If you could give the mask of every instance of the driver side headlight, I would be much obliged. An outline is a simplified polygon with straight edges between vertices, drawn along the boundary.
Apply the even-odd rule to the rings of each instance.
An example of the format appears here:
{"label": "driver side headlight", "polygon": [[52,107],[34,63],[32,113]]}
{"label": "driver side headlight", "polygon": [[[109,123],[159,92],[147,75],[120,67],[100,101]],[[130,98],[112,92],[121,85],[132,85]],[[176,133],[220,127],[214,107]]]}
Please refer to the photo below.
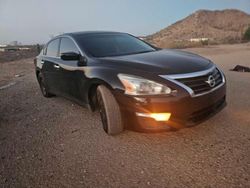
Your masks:
{"label": "driver side headlight", "polygon": [[122,83],[125,88],[125,94],[132,95],[168,95],[172,93],[172,89],[164,85],[157,83],[153,81],[149,80],[139,77],[130,75],[122,74],[118,74],[118,77]]}

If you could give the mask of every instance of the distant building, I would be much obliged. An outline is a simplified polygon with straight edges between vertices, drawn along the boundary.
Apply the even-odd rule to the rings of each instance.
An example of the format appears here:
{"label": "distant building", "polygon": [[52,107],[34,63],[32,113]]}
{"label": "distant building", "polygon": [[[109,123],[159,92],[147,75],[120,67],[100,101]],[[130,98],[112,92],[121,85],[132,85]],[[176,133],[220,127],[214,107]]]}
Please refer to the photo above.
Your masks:
{"label": "distant building", "polygon": [[26,47],[20,47],[17,49],[22,50],[30,50],[32,48]]}
{"label": "distant building", "polygon": [[188,40],[191,42],[205,42],[209,41],[209,38],[192,38]]}
{"label": "distant building", "polygon": [[13,51],[11,52],[18,51],[19,51],[19,48],[13,47],[7,47],[3,49],[5,50],[3,51],[11,51],[9,52]]}
{"label": "distant building", "polygon": [[146,40],[146,37],[144,36],[138,36],[138,38],[142,40]]}
{"label": "distant building", "polygon": [[18,45],[18,41],[13,41],[8,44],[11,46],[17,46]]}
{"label": "distant building", "polygon": [[31,50],[31,47],[23,46],[16,46],[4,45],[0,45],[0,52],[13,51],[22,51]]}

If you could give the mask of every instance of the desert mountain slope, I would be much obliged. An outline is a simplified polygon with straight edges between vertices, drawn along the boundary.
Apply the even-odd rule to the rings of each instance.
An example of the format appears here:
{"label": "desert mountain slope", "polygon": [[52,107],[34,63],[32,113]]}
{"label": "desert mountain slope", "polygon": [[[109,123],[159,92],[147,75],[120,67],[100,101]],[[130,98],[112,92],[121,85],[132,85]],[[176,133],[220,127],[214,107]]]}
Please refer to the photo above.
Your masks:
{"label": "desert mountain slope", "polygon": [[243,34],[250,25],[250,15],[244,12],[238,10],[228,9],[227,10],[215,11],[204,10],[200,10],[164,29],[154,34],[147,37],[146,39],[150,42],[157,45],[162,47],[166,46],[170,43],[176,41],[188,41],[192,39],[201,38],[207,38],[211,41],[220,43],[233,41],[237,41],[242,39]]}

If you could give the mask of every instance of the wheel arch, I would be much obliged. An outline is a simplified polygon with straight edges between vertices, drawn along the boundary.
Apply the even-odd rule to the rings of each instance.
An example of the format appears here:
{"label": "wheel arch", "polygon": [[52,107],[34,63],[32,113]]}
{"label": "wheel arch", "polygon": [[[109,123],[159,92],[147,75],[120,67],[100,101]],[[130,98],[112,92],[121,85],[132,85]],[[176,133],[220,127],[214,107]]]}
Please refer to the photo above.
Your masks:
{"label": "wheel arch", "polygon": [[111,91],[115,89],[112,85],[105,81],[101,79],[95,78],[93,78],[90,82],[90,83],[88,87],[87,95],[86,99],[87,97],[87,102],[89,105],[91,110],[94,111],[97,109],[97,100],[96,95],[97,87],[100,85],[105,85],[108,89],[112,90]]}
{"label": "wheel arch", "polygon": [[40,69],[36,69],[35,71],[37,80],[40,81],[39,79],[39,75],[41,72],[41,70]]}
{"label": "wheel arch", "polygon": [[41,71],[38,69],[36,69],[36,74],[37,78],[38,76]]}

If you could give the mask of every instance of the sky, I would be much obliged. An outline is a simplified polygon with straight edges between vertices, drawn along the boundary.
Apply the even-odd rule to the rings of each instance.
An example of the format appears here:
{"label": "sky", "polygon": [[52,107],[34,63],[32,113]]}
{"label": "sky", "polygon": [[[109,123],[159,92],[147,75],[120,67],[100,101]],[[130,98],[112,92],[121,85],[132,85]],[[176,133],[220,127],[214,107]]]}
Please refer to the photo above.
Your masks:
{"label": "sky", "polygon": [[246,12],[250,14],[250,0],[0,0],[0,44],[4,43],[8,43],[12,41],[18,41],[27,44],[44,43],[49,40],[53,36],[67,32],[97,30],[118,31],[130,33],[137,36],[142,36],[152,34],[168,26],[200,9],[216,10],[229,9],[238,9]]}

